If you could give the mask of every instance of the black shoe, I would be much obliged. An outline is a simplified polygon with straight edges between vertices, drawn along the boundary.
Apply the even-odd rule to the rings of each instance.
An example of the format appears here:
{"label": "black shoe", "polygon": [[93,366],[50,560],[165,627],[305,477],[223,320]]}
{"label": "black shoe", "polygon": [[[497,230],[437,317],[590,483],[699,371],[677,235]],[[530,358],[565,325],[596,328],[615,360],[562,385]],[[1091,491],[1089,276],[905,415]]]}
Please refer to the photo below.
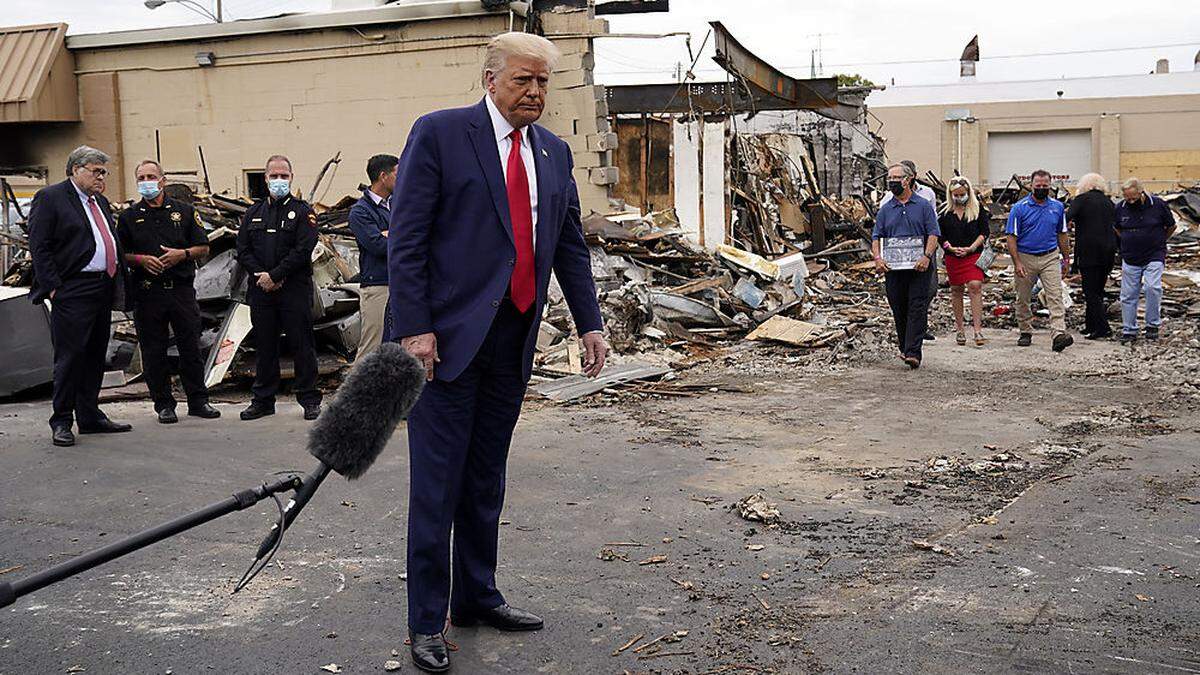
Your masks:
{"label": "black shoe", "polygon": [[923,336],[923,340],[928,341],[933,341],[937,338],[931,333],[927,333]]}
{"label": "black shoe", "polygon": [[178,418],[174,409],[172,408],[166,408],[161,410],[157,414],[159,423],[166,424],[172,424],[178,422]]}
{"label": "black shoe", "polygon": [[79,430],[81,434],[118,433],[129,432],[132,428],[131,424],[125,423],[114,422],[108,419],[103,419],[100,423],[94,426],[84,427],[81,426]]}
{"label": "black shoe", "polygon": [[915,357],[907,356],[903,359],[904,362],[909,368],[914,370],[919,368],[921,361]]}
{"label": "black shoe", "polygon": [[1085,338],[1089,340],[1100,340],[1107,339],[1111,338],[1113,334],[1111,330],[1106,332],[1098,332],[1086,334]]}
{"label": "black shoe", "polygon": [[1160,335],[1159,328],[1157,327],[1149,327],[1149,326],[1145,328],[1145,339],[1153,341],[1159,339]]}
{"label": "black shoe", "polygon": [[534,631],[543,629],[544,623],[541,618],[529,612],[503,604],[497,607],[486,610],[477,610],[473,612],[463,612],[451,615],[451,624],[460,627],[472,626],[480,622],[502,631]]}
{"label": "black shoe", "polygon": [[52,441],[53,445],[61,447],[69,447],[75,444],[75,437],[69,426],[64,425],[62,426],[52,427]]}
{"label": "black shoe", "polygon": [[1022,347],[1026,347],[1032,345],[1032,334],[1028,333],[1021,333],[1018,340],[1017,345]]}
{"label": "black shoe", "polygon": [[321,405],[319,403],[315,404],[303,405],[303,418],[309,421],[317,419],[319,417],[321,410]]}
{"label": "black shoe", "polygon": [[205,419],[215,419],[220,417],[221,413],[207,402],[194,405],[189,405],[188,411],[188,415]]}
{"label": "black shoe", "polygon": [[410,632],[411,652],[412,659],[417,668],[423,671],[436,673],[447,672],[450,668],[449,651],[443,634],[428,635]]}
{"label": "black shoe", "polygon": [[1119,341],[1122,346],[1128,345],[1136,342],[1137,338],[1137,335],[1132,333],[1122,333]]}
{"label": "black shoe", "polygon": [[263,417],[275,414],[275,410],[273,405],[260,402],[254,401],[244,410],[240,414],[240,418],[245,421],[254,420]]}
{"label": "black shoe", "polygon": [[1052,350],[1055,352],[1061,352],[1074,343],[1073,337],[1066,333],[1060,333],[1053,338],[1052,345]]}

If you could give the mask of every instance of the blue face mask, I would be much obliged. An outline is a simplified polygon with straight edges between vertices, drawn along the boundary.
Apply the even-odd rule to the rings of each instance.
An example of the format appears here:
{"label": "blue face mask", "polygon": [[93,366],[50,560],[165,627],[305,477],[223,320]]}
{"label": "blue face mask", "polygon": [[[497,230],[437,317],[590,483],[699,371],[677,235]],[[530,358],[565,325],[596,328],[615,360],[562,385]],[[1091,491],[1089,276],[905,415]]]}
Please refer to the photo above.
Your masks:
{"label": "blue face mask", "polygon": [[153,200],[157,198],[161,191],[158,181],[139,181],[137,185],[138,191],[140,195],[149,200]]}
{"label": "blue face mask", "polygon": [[290,192],[290,181],[285,179],[272,179],[268,181],[268,189],[271,196],[277,199],[287,196]]}

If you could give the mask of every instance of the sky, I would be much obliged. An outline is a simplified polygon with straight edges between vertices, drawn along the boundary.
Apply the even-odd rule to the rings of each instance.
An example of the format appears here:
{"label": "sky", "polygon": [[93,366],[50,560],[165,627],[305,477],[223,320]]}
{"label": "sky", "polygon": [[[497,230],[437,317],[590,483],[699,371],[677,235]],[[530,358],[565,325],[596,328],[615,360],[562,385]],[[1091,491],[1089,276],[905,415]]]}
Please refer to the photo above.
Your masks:
{"label": "sky", "polygon": [[[681,31],[689,33],[693,52],[701,49],[711,21],[719,20],[749,49],[793,77],[809,77],[814,49],[824,67],[816,74],[856,73],[882,85],[899,86],[954,82],[958,77],[958,56],[971,37],[979,33],[982,57],[977,78],[981,82],[1148,73],[1158,58],[1169,58],[1172,71],[1191,70],[1200,45],[1200,0],[1058,0],[1052,4],[919,0],[843,0],[837,3],[802,0],[672,0],[670,13],[609,17],[611,33],[661,34]],[[203,18],[174,3],[149,11],[140,0],[0,0],[0,25],[67,21],[73,34],[122,30],[201,22]],[[675,81],[676,63],[686,70],[691,61],[685,36],[642,39],[606,38],[596,41],[598,83],[619,84]],[[329,10],[332,0],[223,0],[226,20],[287,12]],[[694,69],[698,81],[724,79],[723,71],[711,60],[712,38],[708,39]],[[195,0],[210,7],[215,0]]]}

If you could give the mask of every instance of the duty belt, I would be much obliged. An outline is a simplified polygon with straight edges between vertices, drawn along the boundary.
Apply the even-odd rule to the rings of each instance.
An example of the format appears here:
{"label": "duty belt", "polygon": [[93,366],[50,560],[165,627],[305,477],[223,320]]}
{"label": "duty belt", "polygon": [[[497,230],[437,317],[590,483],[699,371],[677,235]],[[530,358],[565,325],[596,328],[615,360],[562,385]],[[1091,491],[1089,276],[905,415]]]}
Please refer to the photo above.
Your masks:
{"label": "duty belt", "polygon": [[175,288],[175,279],[144,279],[140,281],[140,287],[147,290],[156,287],[168,290]]}

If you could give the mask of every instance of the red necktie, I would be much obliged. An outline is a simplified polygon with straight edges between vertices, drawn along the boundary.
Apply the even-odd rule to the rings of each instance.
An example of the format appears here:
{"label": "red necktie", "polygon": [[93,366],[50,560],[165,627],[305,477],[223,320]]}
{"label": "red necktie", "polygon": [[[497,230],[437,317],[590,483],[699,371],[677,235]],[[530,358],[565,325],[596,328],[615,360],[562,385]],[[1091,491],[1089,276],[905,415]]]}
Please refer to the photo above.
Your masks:
{"label": "red necktie", "polygon": [[520,153],[521,135],[517,129],[510,134],[512,144],[508,158],[506,176],[508,200],[514,240],[517,256],[510,284],[510,295],[512,303],[523,314],[533,305],[536,296],[534,262],[532,212],[529,193],[530,188],[524,164]]}
{"label": "red necktie", "polygon": [[101,212],[94,196],[89,196],[88,205],[96,225],[100,232],[104,245],[106,257],[106,273],[111,277],[115,276],[116,268],[116,253],[115,246],[108,227],[108,223]]}

